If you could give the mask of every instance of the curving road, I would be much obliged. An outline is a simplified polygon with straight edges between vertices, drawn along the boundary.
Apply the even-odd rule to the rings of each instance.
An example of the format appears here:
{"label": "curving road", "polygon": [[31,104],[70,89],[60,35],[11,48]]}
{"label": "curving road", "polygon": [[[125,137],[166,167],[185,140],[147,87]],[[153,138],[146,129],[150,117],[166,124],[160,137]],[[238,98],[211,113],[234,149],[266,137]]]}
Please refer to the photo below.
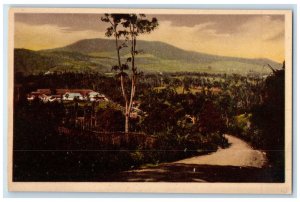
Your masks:
{"label": "curving road", "polygon": [[265,153],[258,150],[254,150],[251,146],[244,141],[236,137],[229,135],[225,135],[225,136],[230,144],[228,148],[218,150],[212,154],[193,157],[175,162],[173,163],[191,164],[204,165],[225,165],[230,166],[251,167],[255,167],[259,168],[263,167],[266,163],[266,157]]}
{"label": "curving road", "polygon": [[133,170],[120,173],[120,175],[115,176],[117,181],[148,182],[270,182],[274,180],[266,165],[267,161],[265,153],[254,149],[244,141],[236,137],[229,135],[225,135],[231,145],[227,148],[223,149],[218,149],[217,151],[210,154],[193,157],[174,162],[161,164],[153,168],[146,168],[137,170]]}

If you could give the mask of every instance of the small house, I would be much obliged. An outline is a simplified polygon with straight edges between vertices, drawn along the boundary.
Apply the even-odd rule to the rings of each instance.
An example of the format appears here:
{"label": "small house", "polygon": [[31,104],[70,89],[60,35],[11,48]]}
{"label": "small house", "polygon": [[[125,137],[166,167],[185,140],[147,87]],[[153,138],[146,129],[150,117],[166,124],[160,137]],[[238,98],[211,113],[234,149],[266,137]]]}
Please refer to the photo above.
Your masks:
{"label": "small house", "polygon": [[74,101],[74,99],[77,100],[75,99],[79,100],[83,100],[83,96],[79,93],[76,93],[68,92],[63,95],[63,100],[72,101]]}

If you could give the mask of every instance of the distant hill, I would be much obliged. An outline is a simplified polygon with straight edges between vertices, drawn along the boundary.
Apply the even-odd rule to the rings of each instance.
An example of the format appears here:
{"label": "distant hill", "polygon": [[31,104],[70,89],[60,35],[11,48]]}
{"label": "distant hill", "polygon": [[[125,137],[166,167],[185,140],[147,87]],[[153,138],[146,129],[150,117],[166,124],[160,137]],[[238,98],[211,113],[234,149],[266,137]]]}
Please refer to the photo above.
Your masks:
{"label": "distant hill", "polygon": [[95,71],[100,71],[105,72],[111,69],[104,66],[99,63],[92,62],[92,57],[75,52],[59,51],[53,51],[49,52],[47,51],[34,51],[26,49],[14,49],[14,62],[15,72],[21,72],[25,74],[35,74],[44,73],[48,71],[66,71],[70,72]]}
{"label": "distant hill", "polygon": [[46,71],[50,69],[55,66],[55,62],[52,57],[43,56],[38,52],[25,49],[15,49],[14,52],[14,67],[15,67],[14,71],[17,72],[23,72],[38,73],[42,71]]}
{"label": "distant hill", "polygon": [[[276,68],[280,68],[282,65],[271,60],[262,58],[256,59],[250,59],[231,57],[220,56],[184,50],[163,42],[151,41],[138,41],[137,45],[137,49],[143,52],[137,56],[137,64],[140,70],[147,72],[197,72],[220,73],[236,73],[240,74],[255,73],[265,74],[271,71],[264,66],[269,64]],[[112,65],[116,63],[115,45],[113,40],[105,39],[84,39],[64,47],[54,49],[38,51],[32,51],[21,49],[16,49],[15,52],[16,69],[26,72],[32,72],[50,70],[82,71],[86,70],[104,72],[110,71]],[[126,49],[120,52],[124,59],[129,57],[129,50]],[[28,68],[28,63],[31,64],[35,59],[40,62]]]}

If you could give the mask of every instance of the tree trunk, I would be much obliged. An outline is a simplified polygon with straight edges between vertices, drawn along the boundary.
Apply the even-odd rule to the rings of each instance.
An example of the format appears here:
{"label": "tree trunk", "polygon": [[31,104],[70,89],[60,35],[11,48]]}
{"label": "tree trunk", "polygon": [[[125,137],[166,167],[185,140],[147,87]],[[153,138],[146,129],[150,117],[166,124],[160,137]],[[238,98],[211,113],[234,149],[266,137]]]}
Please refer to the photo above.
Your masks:
{"label": "tree trunk", "polygon": [[[124,80],[123,75],[121,74],[120,78],[120,82],[122,93],[125,103],[125,133],[128,133],[129,129],[129,116],[130,110],[128,114],[128,101],[124,86]],[[121,61],[119,45],[118,44],[117,29],[116,25],[114,25],[115,39],[115,44],[117,52],[118,62],[119,68],[121,72],[121,73],[123,73],[123,69],[121,69]]]}
{"label": "tree trunk", "polygon": [[129,124],[129,120],[128,116],[129,118],[128,107],[129,109],[128,104],[128,100],[125,92],[124,85],[124,80],[122,74],[121,76],[121,88],[123,97],[125,101],[125,133],[128,133]]}
{"label": "tree trunk", "polygon": [[[129,129],[129,120],[132,106],[133,100],[135,93],[135,76],[136,72],[135,65],[135,47],[136,43],[135,40],[133,33],[131,36],[131,56],[132,70],[131,87],[131,91],[130,93],[129,104],[126,96],[126,106],[125,123],[125,133],[128,133]],[[131,32],[134,32],[134,28],[130,27]]]}
{"label": "tree trunk", "polygon": [[125,118],[125,133],[128,133],[129,131],[129,115],[130,114],[126,113]]}

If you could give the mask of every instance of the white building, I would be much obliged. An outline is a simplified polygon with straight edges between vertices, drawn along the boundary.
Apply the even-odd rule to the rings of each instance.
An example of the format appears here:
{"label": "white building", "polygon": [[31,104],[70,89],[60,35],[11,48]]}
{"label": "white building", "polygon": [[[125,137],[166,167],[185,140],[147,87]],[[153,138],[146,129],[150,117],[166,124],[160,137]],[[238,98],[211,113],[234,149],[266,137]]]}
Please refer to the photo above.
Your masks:
{"label": "white building", "polygon": [[79,93],[72,93],[68,92],[63,95],[63,100],[73,101],[76,97],[78,100],[83,100],[84,99],[82,95]]}
{"label": "white building", "polygon": [[94,101],[101,100],[107,101],[109,100],[105,97],[106,96],[97,92],[90,92],[88,95],[90,101]]}

